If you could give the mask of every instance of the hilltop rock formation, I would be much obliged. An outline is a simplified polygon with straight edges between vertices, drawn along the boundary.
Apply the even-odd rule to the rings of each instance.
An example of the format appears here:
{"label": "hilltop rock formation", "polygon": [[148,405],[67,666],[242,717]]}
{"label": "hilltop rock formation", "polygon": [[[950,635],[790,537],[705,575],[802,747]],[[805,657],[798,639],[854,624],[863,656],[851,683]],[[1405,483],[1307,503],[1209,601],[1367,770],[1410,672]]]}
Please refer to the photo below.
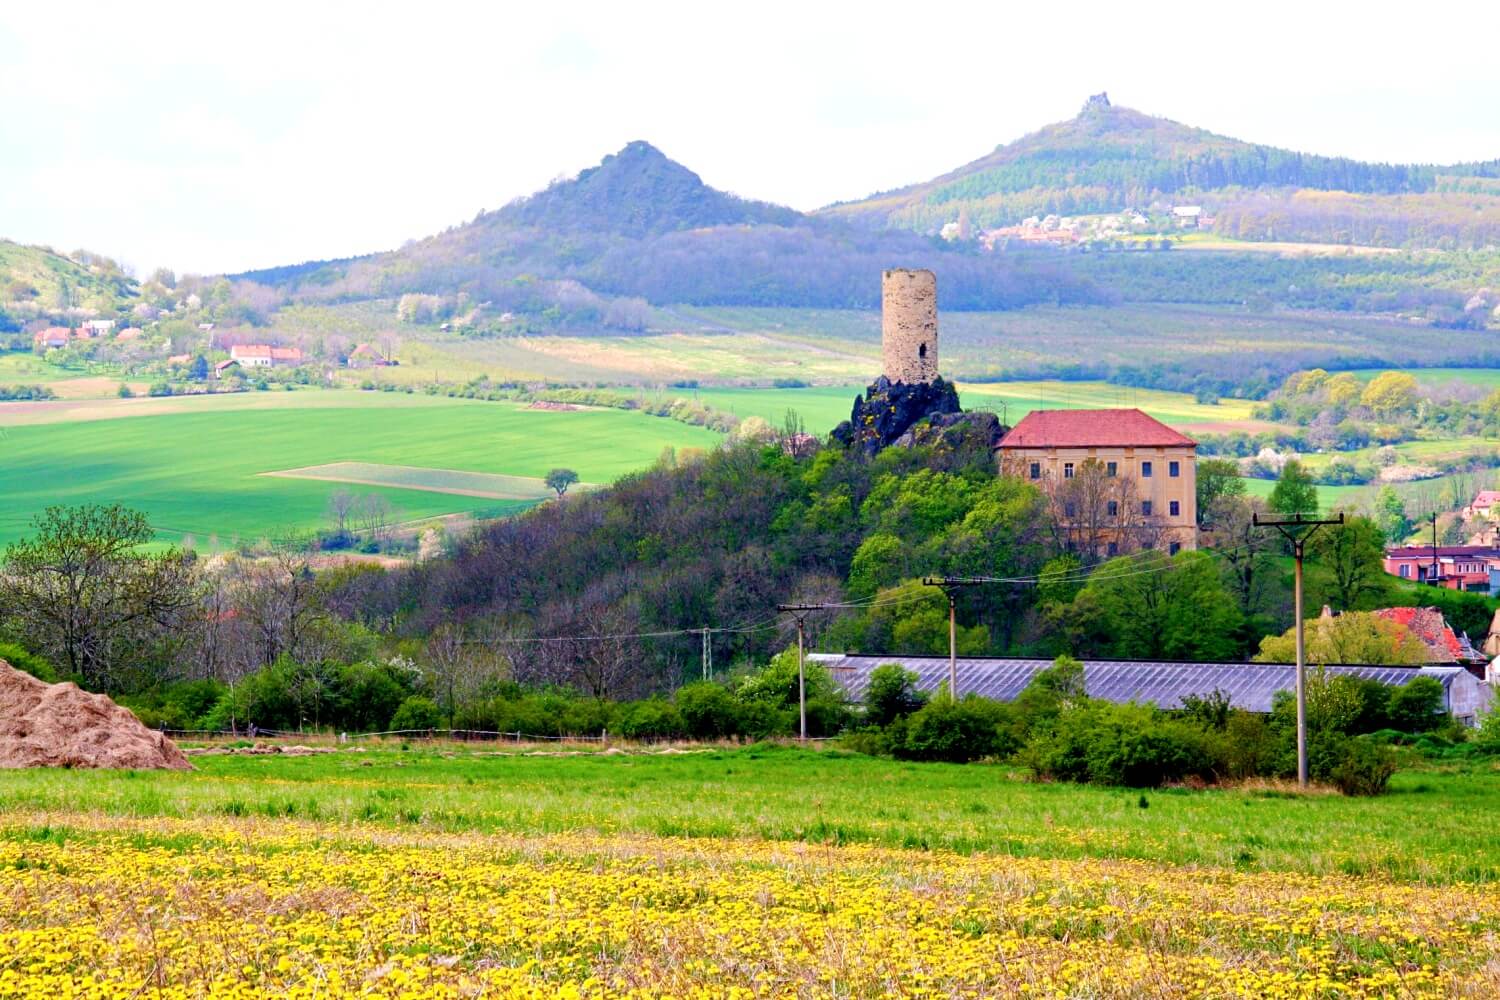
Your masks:
{"label": "hilltop rock formation", "polygon": [[897,442],[920,421],[939,415],[954,415],[962,413],[955,386],[939,376],[929,382],[892,382],[882,374],[863,394],[856,396],[849,421],[839,424],[830,435],[847,448],[856,447],[870,456]]}
{"label": "hilltop rock formation", "polygon": [[50,767],[191,770],[191,765],[184,754],[165,736],[145,727],[133,714],[103,695],[84,692],[72,683],[49,684],[0,661],[0,768]]}

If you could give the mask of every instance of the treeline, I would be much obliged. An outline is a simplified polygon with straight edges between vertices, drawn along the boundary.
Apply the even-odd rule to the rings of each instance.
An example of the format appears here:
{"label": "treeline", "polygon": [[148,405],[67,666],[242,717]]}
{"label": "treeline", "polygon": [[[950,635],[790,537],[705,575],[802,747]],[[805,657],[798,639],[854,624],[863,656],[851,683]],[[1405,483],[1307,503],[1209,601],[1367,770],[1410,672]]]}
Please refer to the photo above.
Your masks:
{"label": "treeline", "polygon": [[1414,247],[1453,250],[1493,247],[1500,239],[1500,195],[1472,192],[1432,192],[1417,194],[1352,194],[1342,191],[1298,191],[1253,193],[1233,198],[1217,207],[1214,231],[1241,240],[1285,240],[1386,247]]}

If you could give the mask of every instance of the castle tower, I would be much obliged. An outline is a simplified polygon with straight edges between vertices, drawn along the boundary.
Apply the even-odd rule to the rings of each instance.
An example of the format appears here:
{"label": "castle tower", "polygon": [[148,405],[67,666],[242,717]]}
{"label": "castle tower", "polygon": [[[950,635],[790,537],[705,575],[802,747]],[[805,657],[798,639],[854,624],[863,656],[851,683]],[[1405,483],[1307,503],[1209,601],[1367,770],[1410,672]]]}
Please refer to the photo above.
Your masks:
{"label": "castle tower", "polygon": [[935,274],[929,270],[891,269],[882,273],[882,327],[883,373],[890,382],[929,383],[938,377],[938,333]]}

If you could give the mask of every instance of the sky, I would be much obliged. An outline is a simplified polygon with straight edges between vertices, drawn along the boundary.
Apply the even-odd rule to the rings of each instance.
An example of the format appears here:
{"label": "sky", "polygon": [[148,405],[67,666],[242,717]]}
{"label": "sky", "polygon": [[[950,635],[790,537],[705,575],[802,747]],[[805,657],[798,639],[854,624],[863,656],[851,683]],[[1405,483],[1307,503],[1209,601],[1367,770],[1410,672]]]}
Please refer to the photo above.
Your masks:
{"label": "sky", "polygon": [[1500,158],[1499,3],[1263,2],[1252,4],[1172,3],[741,3],[335,3],[177,4],[115,1],[0,6],[0,238],[107,253],[143,274],[160,265],[182,272],[217,273],[395,248],[576,173],[635,138],[650,141],[718,188],[807,210],[936,176],[1050,122],[1074,116],[1088,95],[1107,90],[1111,101],[1243,139],[1318,153],[1385,161],[1447,162]]}

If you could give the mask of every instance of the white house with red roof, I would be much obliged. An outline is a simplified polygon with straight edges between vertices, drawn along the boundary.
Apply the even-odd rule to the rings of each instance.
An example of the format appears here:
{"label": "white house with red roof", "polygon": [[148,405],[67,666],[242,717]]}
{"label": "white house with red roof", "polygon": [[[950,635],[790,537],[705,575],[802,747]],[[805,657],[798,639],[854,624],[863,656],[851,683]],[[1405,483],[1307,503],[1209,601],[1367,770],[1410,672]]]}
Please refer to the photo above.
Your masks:
{"label": "white house with red roof", "polygon": [[262,344],[244,344],[231,346],[230,351],[231,359],[245,368],[295,366],[303,363],[303,353],[299,348],[273,346]]}
{"label": "white house with red roof", "polygon": [[1196,442],[1139,409],[1041,410],[1030,412],[997,445],[1000,472],[1036,482],[1052,497],[1064,524],[1090,523],[1090,537],[1103,543],[1103,557],[1136,548],[1161,547],[1172,553],[1197,546],[1196,475]]}

